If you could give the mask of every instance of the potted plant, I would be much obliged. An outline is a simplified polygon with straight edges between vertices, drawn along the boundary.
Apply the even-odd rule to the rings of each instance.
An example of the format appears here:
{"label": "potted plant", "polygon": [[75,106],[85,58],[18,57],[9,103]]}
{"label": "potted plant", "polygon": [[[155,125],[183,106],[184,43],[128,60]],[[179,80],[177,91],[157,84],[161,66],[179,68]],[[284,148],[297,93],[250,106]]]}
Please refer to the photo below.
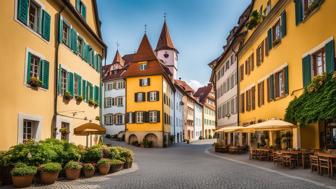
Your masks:
{"label": "potted plant", "polygon": [[123,170],[124,164],[124,162],[118,159],[112,159],[111,158],[110,163],[111,168],[110,166],[110,172],[112,173],[120,171],[122,168]]}
{"label": "potted plant", "polygon": [[66,91],[63,96],[64,99],[68,101],[72,99],[72,96],[70,92]]}
{"label": "potted plant", "polygon": [[34,88],[37,88],[41,86],[42,85],[42,81],[36,77],[31,77],[30,80],[29,85]]}
{"label": "potted plant", "polygon": [[122,150],[120,154],[121,158],[125,159],[124,160],[124,168],[127,169],[132,167],[132,166],[134,155],[132,151],[126,148],[122,148]]}
{"label": "potted plant", "polygon": [[95,106],[96,104],[97,103],[93,100],[91,98],[88,102],[89,105],[91,106]]}
{"label": "potted plant", "polygon": [[110,167],[110,160],[105,158],[100,159],[97,163],[97,166],[100,174],[103,175],[105,175],[109,173]]}
{"label": "potted plant", "polygon": [[59,130],[61,134],[66,135],[64,134],[68,134],[71,132],[67,129],[69,128],[63,128],[65,127],[59,129]]}
{"label": "potted plant", "polygon": [[75,97],[75,98],[78,103],[82,102],[83,98],[83,97],[78,95],[76,96]]}
{"label": "potted plant", "polygon": [[96,116],[95,119],[96,121],[100,121],[100,117],[98,116]]}
{"label": "potted plant", "polygon": [[13,185],[18,188],[27,187],[31,185],[33,180],[33,178],[37,171],[37,168],[34,166],[29,166],[25,164],[21,163],[20,163],[15,166],[15,167],[11,172],[12,177]]}
{"label": "potted plant", "polygon": [[79,178],[80,174],[80,173],[82,166],[79,162],[74,161],[70,161],[65,165],[64,169],[65,167],[66,178],[69,180],[74,180]]}
{"label": "potted plant", "polygon": [[40,173],[40,177],[41,183],[46,184],[53,184],[57,179],[59,175],[59,173],[62,169],[62,167],[60,163],[56,163],[50,162],[51,163],[46,163],[41,165],[40,168],[41,172]]}
{"label": "potted plant", "polygon": [[86,163],[83,165],[83,169],[84,175],[87,179],[88,178],[92,177],[95,173],[95,167],[90,163]]}
{"label": "potted plant", "polygon": [[250,30],[257,26],[257,25],[262,21],[263,17],[257,10],[254,10],[251,14],[251,15],[247,23],[246,24],[247,29]]}

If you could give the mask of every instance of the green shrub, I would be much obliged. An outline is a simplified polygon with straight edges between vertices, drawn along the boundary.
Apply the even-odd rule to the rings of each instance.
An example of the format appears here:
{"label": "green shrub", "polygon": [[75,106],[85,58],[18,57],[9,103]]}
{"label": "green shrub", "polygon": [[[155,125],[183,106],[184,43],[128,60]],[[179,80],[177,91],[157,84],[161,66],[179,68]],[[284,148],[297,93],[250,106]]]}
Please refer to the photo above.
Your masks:
{"label": "green shrub", "polygon": [[62,169],[62,167],[60,163],[51,163],[53,162],[50,163],[42,164],[40,167],[41,170],[45,172],[52,172],[52,173],[61,171]]}
{"label": "green shrub", "polygon": [[35,175],[37,171],[37,168],[34,166],[29,166],[25,164],[21,163],[20,164],[19,163],[17,167],[16,165],[15,168],[11,171],[11,175],[14,176],[26,176]]}
{"label": "green shrub", "polygon": [[129,150],[131,149],[123,148],[122,147],[119,149],[120,153],[120,160],[124,161],[125,162],[129,162],[133,161],[134,157],[134,155],[133,151]]}
{"label": "green shrub", "polygon": [[84,152],[82,155],[81,161],[84,162],[96,162],[103,157],[103,151],[101,146],[94,146],[90,148],[85,151]]}
{"label": "green shrub", "polygon": [[110,162],[111,165],[119,165],[125,163],[123,161],[116,159],[111,159]]}
{"label": "green shrub", "polygon": [[109,158],[112,159],[119,159],[120,157],[120,147],[112,147],[111,146],[110,151],[111,152]]}
{"label": "green shrub", "polygon": [[87,163],[83,165],[83,169],[86,170],[94,170],[95,168],[91,163]]}
{"label": "green shrub", "polygon": [[97,163],[97,166],[105,164],[110,164],[110,160],[105,158],[100,159]]}
{"label": "green shrub", "polygon": [[82,167],[82,166],[79,162],[73,161],[69,161],[65,166],[64,168],[67,169],[81,169]]}

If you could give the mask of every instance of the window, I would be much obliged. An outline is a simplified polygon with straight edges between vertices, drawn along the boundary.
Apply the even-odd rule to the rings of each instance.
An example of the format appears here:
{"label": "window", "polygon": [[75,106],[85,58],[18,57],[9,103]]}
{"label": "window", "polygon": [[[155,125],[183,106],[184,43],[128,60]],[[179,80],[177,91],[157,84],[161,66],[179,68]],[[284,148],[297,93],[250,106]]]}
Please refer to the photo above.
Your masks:
{"label": "window", "polygon": [[64,140],[69,141],[69,134],[70,128],[70,124],[66,122],[61,122],[61,140]]}
{"label": "window", "polygon": [[143,78],[145,79],[140,79],[139,82],[140,86],[149,86],[150,84],[150,78]]}
{"label": "window", "polygon": [[280,20],[273,26],[272,31],[272,41],[273,45],[275,45],[279,43],[281,38],[281,33]]}
{"label": "window", "polygon": [[285,77],[284,70],[282,70],[276,73],[275,74],[275,98],[284,96],[285,94]]}
{"label": "window", "polygon": [[244,64],[240,65],[240,80],[241,82],[244,78]]}
{"label": "window", "polygon": [[41,17],[40,12],[41,14],[41,9],[39,5],[33,1],[31,0],[30,0],[29,7],[29,21],[28,26],[33,30],[38,33],[40,33],[40,25]]}
{"label": "window", "polygon": [[69,41],[70,35],[70,26],[68,25],[64,22],[63,21],[62,39],[64,44],[67,44],[65,45],[70,46],[70,39]]}
{"label": "window", "polygon": [[139,92],[140,93],[135,93],[135,102],[141,102],[145,101],[145,93]]}
{"label": "window", "polygon": [[249,111],[254,110],[255,108],[255,86],[250,89],[246,91],[246,110]]}
{"label": "window", "polygon": [[62,68],[61,75],[61,94],[64,94],[67,90],[67,71],[63,69]]}
{"label": "window", "polygon": [[230,63],[229,59],[226,63],[226,69],[227,71],[230,67]]}
{"label": "window", "polygon": [[75,96],[79,96],[79,89],[80,85],[79,87],[80,83],[79,77],[74,77],[74,94]]}
{"label": "window", "polygon": [[104,115],[104,121],[105,125],[113,125],[113,114],[108,114]]}
{"label": "window", "polygon": [[256,54],[257,62],[257,66],[260,66],[262,63],[264,59],[264,41],[262,41],[262,43],[258,46]]}
{"label": "window", "polygon": [[240,107],[240,113],[244,113],[245,111],[245,94],[244,93],[240,95],[240,105],[239,103]]}
{"label": "window", "polygon": [[267,5],[264,11],[264,15],[266,16],[270,13],[271,9],[271,0],[268,0]]}
{"label": "window", "polygon": [[33,77],[37,79],[40,79],[39,72],[40,74],[40,58],[34,55],[31,55],[31,57],[30,64],[31,62],[30,71],[30,78],[34,78]]}
{"label": "window", "polygon": [[86,18],[86,7],[82,1],[80,0],[76,0],[76,9],[79,14],[84,18],[85,21]]}
{"label": "window", "polygon": [[149,101],[158,101],[158,92],[156,91],[151,91],[153,92],[149,92]]}
{"label": "window", "polygon": [[232,66],[235,61],[235,55],[233,53],[230,58],[230,59],[231,64]]}
{"label": "window", "polygon": [[118,107],[122,107],[123,105],[123,97],[118,97],[117,96],[116,101]]}
{"label": "window", "polygon": [[144,116],[143,112],[136,112],[136,123],[143,123],[144,121]]}
{"label": "window", "polygon": [[158,122],[158,112],[156,111],[149,111],[149,122],[154,123]]}
{"label": "window", "polygon": [[115,117],[115,123],[116,125],[120,125],[124,124],[124,116],[121,114],[116,114]]}
{"label": "window", "polygon": [[112,83],[108,83],[107,85],[107,89],[108,91],[112,90],[113,84]]}
{"label": "window", "polygon": [[112,105],[112,98],[110,97],[105,97],[105,101],[104,99],[105,103],[104,104],[105,108],[110,108]]}
{"label": "window", "polygon": [[263,81],[259,83],[258,84],[258,105],[259,107],[263,105],[264,105],[264,81]]}
{"label": "window", "polygon": [[23,142],[25,142],[29,140],[36,139],[36,134],[38,122],[37,121],[29,120],[24,119],[23,122]]}
{"label": "window", "polygon": [[139,66],[140,71],[141,70],[146,70],[147,68],[147,64],[145,63],[141,64]]}
{"label": "window", "polygon": [[79,56],[82,57],[84,57],[84,42],[82,38],[80,37],[78,37],[77,45],[79,45],[77,47]]}
{"label": "window", "polygon": [[325,48],[323,48],[313,54],[312,55],[312,70],[313,76],[321,75],[326,72],[326,57]]}

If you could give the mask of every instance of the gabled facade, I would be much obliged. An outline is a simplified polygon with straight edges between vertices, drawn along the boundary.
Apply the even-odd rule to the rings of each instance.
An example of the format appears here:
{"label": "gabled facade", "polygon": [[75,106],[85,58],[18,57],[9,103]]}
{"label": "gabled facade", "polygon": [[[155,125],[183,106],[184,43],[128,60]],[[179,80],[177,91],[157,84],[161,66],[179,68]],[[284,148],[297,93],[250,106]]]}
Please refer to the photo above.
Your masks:
{"label": "gabled facade", "polygon": [[[73,128],[90,120],[95,121],[100,109],[91,107],[85,102],[78,104],[73,99],[64,103],[62,95],[67,91],[74,97],[79,95],[78,91],[82,92],[84,88],[77,83],[79,79],[90,81],[94,90],[94,86],[98,87],[97,101],[99,101],[100,71],[101,60],[104,55],[106,47],[101,38],[99,20],[95,0],[81,0],[82,4],[86,9],[76,7],[76,0],[68,1],[64,0],[56,1],[14,0],[12,1],[0,1],[2,16],[0,20],[6,27],[0,27],[1,40],[3,44],[7,44],[1,51],[2,62],[11,62],[11,64],[2,64],[2,70],[12,70],[10,75],[8,71],[1,75],[1,79],[5,82],[3,87],[7,89],[2,92],[1,122],[5,131],[0,137],[5,141],[0,144],[0,149],[4,150],[11,146],[29,139],[41,140],[50,137],[62,138],[73,142],[85,145],[85,137],[79,137],[73,136]],[[91,54],[92,61],[89,65],[79,54],[87,56],[87,52],[77,50],[79,35],[86,44],[91,46],[95,53]],[[67,40],[63,41],[63,29],[61,25],[63,21],[67,22],[66,32]],[[93,64],[93,58],[96,58]]]}
{"label": "gabled facade", "polygon": [[177,143],[183,142],[184,138],[183,137],[184,119],[183,114],[184,106],[183,99],[184,95],[180,88],[176,87],[175,86],[176,90],[174,96],[174,119],[175,117],[174,124],[174,142]]}
{"label": "gabled facade", "polygon": [[[274,118],[283,119],[287,107],[290,101],[302,93],[313,77],[327,73],[332,73],[335,69],[335,55],[334,40],[336,32],[336,26],[328,24],[335,9],[336,1],[324,1],[316,0],[310,1],[298,0],[292,1],[290,0],[278,1],[257,0],[252,2],[252,9],[258,13],[264,15],[264,19],[257,25],[247,30],[247,37],[245,38],[244,45],[238,53],[238,60],[240,69],[240,108],[239,121],[241,125],[247,125]],[[321,141],[332,140],[324,134],[333,127],[327,127],[315,125],[311,125],[297,129],[293,129],[293,148],[322,148]],[[275,132],[269,132],[270,145],[275,145],[275,139],[279,133]]]}
{"label": "gabled facade", "polygon": [[126,130],[125,141],[130,144],[151,142],[154,147],[164,147],[169,145],[169,140],[171,135],[172,117],[174,113],[171,108],[175,90],[173,86],[168,68],[158,60],[153,51],[146,34],[145,34],[138,49],[137,53],[133,56],[132,61],[124,74],[126,81],[126,96],[127,100],[126,107]]}
{"label": "gabled facade", "polygon": [[121,137],[125,131],[125,111],[126,107],[125,88],[125,80],[123,74],[126,70],[128,66],[124,66],[124,61],[121,57],[119,51],[117,51],[114,58],[112,64],[103,67],[103,96],[104,104],[102,108],[102,112],[103,124],[106,129],[106,133],[113,136]]}

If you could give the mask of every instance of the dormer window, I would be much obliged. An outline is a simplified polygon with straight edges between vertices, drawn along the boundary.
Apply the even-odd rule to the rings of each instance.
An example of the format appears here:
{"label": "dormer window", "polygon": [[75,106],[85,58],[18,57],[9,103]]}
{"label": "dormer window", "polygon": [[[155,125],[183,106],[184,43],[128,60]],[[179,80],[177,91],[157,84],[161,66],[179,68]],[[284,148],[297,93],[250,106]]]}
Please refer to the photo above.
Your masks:
{"label": "dormer window", "polygon": [[139,67],[140,70],[146,70],[147,68],[147,64],[145,62],[144,64],[140,64]]}

